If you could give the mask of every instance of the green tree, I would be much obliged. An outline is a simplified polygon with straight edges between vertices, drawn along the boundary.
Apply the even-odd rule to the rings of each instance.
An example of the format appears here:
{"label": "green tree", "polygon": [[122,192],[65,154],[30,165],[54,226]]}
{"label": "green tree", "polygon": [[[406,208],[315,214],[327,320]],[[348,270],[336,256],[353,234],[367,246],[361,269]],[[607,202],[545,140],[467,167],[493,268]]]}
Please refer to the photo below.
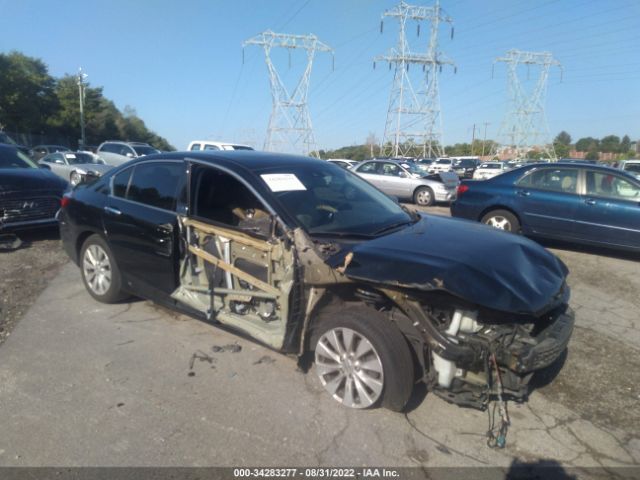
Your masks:
{"label": "green tree", "polygon": [[599,154],[597,150],[593,149],[590,149],[585,156],[585,159],[590,160],[598,160],[599,158]]}
{"label": "green tree", "polygon": [[0,123],[9,129],[24,132],[40,132],[46,127],[46,120],[57,108],[57,100],[54,89],[55,79],[49,75],[47,66],[39,59],[29,57],[14,51],[8,54],[0,54]]}
{"label": "green tree", "polygon": [[598,149],[599,145],[599,140],[592,137],[585,137],[578,140],[575,145],[576,150],[582,152],[586,152],[593,148]]}
{"label": "green tree", "polygon": [[570,146],[572,138],[571,137],[566,131],[561,131],[555,138],[553,143],[566,146]]}
{"label": "green tree", "polygon": [[609,135],[604,137],[600,141],[600,147],[599,151],[604,152],[620,152],[620,137],[613,135]]}
{"label": "green tree", "polygon": [[626,154],[630,151],[631,147],[631,141],[629,136],[628,135],[624,135],[620,143],[620,152]]}

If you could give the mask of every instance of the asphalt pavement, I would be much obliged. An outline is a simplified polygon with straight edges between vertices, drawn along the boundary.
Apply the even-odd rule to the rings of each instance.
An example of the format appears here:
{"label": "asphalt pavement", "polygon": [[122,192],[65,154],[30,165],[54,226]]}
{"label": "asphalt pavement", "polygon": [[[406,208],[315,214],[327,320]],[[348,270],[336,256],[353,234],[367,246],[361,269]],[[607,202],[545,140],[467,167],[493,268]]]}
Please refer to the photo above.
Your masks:
{"label": "asphalt pavement", "polygon": [[[620,416],[629,413],[630,417],[599,418],[606,405],[580,406],[595,386],[574,392],[569,389],[534,391],[526,404],[509,406],[512,422],[505,450],[486,447],[487,413],[453,406],[429,393],[417,392],[406,415],[380,409],[361,411],[345,409],[325,394],[313,374],[299,371],[294,360],[200,321],[139,301],[115,305],[100,305],[85,292],[77,266],[68,263],[44,291],[0,349],[0,466],[381,466],[508,466],[515,462],[553,461],[567,468],[634,466],[640,465],[640,429],[635,415],[622,403]],[[625,367],[610,349],[624,348],[637,356],[640,346],[637,290],[638,264],[635,260],[561,250],[561,257],[580,274],[572,279],[577,319],[575,347],[578,352],[595,342],[606,350],[603,358],[594,359],[603,369],[602,378],[624,373]],[[613,392],[616,398],[640,405],[637,385],[628,386],[629,392]],[[607,279],[607,268],[615,269],[620,286]],[[571,367],[588,378],[581,361]],[[571,378],[558,379],[558,383],[571,385]],[[604,278],[592,278],[602,269]]]}

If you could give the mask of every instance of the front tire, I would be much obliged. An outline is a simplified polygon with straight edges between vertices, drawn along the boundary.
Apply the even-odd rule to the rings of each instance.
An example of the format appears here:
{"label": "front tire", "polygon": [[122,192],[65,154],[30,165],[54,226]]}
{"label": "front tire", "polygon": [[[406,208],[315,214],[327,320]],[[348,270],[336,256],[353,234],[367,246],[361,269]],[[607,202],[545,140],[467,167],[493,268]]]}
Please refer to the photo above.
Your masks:
{"label": "front tire", "polygon": [[105,240],[101,236],[94,234],[88,238],[83,245],[80,256],[80,264],[83,282],[87,290],[93,298],[103,303],[116,303],[127,297],[122,291],[121,276],[113,255]]}
{"label": "front tire", "polygon": [[407,341],[395,325],[385,315],[365,307],[352,307],[345,309],[334,309],[321,313],[312,334],[311,345],[315,354],[315,370],[320,382],[330,395],[344,406],[360,409],[373,407],[380,405],[394,411],[402,411],[411,395],[414,377],[413,362]]}
{"label": "front tire", "polygon": [[512,212],[505,210],[494,210],[489,212],[482,217],[481,222],[492,227],[513,233],[520,233],[520,224],[518,219]]}
{"label": "front tire", "polygon": [[434,204],[435,198],[433,190],[429,187],[423,186],[417,188],[414,193],[414,203],[421,206],[430,206]]}

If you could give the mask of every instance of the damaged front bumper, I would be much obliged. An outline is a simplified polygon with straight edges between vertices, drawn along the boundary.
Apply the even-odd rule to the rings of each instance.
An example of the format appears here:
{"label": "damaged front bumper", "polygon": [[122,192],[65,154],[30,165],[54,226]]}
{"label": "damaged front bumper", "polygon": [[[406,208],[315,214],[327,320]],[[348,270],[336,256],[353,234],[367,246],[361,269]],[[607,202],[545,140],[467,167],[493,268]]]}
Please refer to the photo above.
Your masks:
{"label": "damaged front bumper", "polygon": [[570,308],[565,313],[559,314],[552,323],[551,323],[534,337],[528,338],[526,343],[520,342],[498,351],[497,356],[499,363],[520,374],[527,373],[547,367],[554,363],[562,354],[566,348],[572,333],[576,317]]}
{"label": "damaged front bumper", "polygon": [[495,396],[496,372],[491,368],[490,359],[493,354],[501,373],[504,397],[523,402],[529,394],[530,382],[534,372],[550,366],[560,359],[568,345],[574,326],[574,313],[564,302],[538,318],[501,318],[496,321],[487,321],[486,314],[479,316],[477,311],[467,310],[455,310],[443,325],[441,314],[424,304],[399,293],[387,292],[411,320],[414,327],[420,332],[425,344],[425,381],[434,392],[448,401],[463,406],[484,409]]}

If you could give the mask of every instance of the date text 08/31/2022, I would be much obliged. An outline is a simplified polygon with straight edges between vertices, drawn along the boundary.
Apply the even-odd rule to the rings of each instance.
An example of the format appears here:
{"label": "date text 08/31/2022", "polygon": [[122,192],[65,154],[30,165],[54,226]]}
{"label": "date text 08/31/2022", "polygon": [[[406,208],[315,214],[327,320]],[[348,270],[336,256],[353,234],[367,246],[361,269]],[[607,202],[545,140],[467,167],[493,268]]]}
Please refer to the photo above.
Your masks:
{"label": "date text 08/31/2022", "polygon": [[396,469],[380,468],[235,468],[233,471],[233,478],[340,478],[399,478],[399,473]]}

